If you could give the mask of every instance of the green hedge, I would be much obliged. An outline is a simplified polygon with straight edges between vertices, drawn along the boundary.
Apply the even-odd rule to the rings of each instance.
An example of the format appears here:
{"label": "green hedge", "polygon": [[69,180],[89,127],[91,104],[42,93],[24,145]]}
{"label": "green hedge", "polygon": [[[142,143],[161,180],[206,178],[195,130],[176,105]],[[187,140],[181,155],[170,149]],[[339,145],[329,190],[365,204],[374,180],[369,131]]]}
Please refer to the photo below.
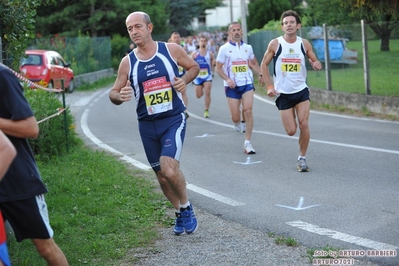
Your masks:
{"label": "green hedge", "polygon": [[51,93],[43,90],[36,90],[25,88],[24,93],[31,107],[38,122],[42,120],[45,121],[39,123],[40,132],[38,138],[29,140],[32,150],[36,157],[42,161],[48,161],[55,157],[67,153],[69,149],[76,145],[82,144],[82,140],[78,138],[78,136],[75,130],[74,118],[69,109],[67,109],[62,113],[49,119],[45,119],[58,112],[58,108],[63,108],[62,100],[62,94]]}

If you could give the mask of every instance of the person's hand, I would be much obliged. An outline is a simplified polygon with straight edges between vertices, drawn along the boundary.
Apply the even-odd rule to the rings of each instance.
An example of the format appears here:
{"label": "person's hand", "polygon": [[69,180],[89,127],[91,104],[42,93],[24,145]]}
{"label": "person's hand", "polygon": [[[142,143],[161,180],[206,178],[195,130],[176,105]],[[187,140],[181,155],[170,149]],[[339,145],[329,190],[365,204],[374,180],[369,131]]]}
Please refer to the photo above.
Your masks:
{"label": "person's hand", "polygon": [[268,86],[267,90],[267,94],[269,97],[273,97],[277,95],[277,91],[275,90],[274,86]]}
{"label": "person's hand", "polygon": [[228,79],[227,82],[228,87],[232,89],[234,89],[236,86],[236,84],[234,80],[230,79]]}
{"label": "person's hand", "polygon": [[314,70],[318,70],[322,69],[322,65],[319,60],[314,61],[314,62],[310,59],[309,58],[309,63],[310,63]]}
{"label": "person's hand", "polygon": [[175,76],[174,78],[174,82],[173,86],[176,91],[181,92],[185,91],[186,89],[186,85],[185,81],[181,78],[179,78]]}
{"label": "person's hand", "polygon": [[131,100],[133,96],[133,89],[130,84],[131,84],[129,80],[127,80],[126,86],[122,88],[119,94],[119,100],[122,102],[127,102]]}

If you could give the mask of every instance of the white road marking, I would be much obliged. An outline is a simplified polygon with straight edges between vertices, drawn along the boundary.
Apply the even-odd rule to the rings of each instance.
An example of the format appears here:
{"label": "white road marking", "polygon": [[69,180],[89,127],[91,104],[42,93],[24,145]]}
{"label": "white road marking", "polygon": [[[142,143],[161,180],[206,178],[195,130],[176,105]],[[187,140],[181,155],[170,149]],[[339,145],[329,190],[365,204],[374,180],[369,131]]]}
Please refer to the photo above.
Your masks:
{"label": "white road marking", "polygon": [[186,185],[187,189],[208,197],[210,198],[229,205],[234,206],[243,206],[246,204],[220,195],[212,192],[210,191],[194,185],[193,184],[189,184],[187,183]]}
{"label": "white road marking", "polygon": [[241,162],[233,161],[233,163],[245,165],[248,165],[260,163],[263,161],[256,161],[252,162],[251,159],[251,158],[252,157],[248,156],[246,162]]}
{"label": "white road marking", "polygon": [[[330,145],[338,146],[357,149],[373,151],[386,153],[397,154],[399,155],[399,151],[397,150],[392,150],[377,148],[366,146],[348,144],[336,142],[326,141],[314,139],[310,138],[310,142],[320,143]],[[231,128],[234,128],[234,126],[229,124],[219,122],[211,120],[208,118],[206,119],[191,113],[189,113],[190,117],[193,117],[207,122],[210,123]],[[285,134],[274,133],[270,132],[264,131],[253,130],[253,133],[257,133],[262,134],[275,136],[284,138],[295,139],[299,139],[299,137],[295,136],[289,136]]]}
{"label": "white road marking", "polygon": [[300,197],[299,202],[297,207],[293,207],[284,205],[277,204],[274,206],[277,206],[290,209],[293,210],[303,210],[314,207],[319,206],[322,204],[311,205],[304,207],[303,206],[304,201],[304,197]]}
{"label": "white road marking", "polygon": [[[390,123],[399,124],[399,122],[395,121],[385,120],[379,119],[375,119],[359,117],[344,115],[337,114],[311,110],[309,111],[312,113],[328,116],[343,118],[350,119],[361,120],[366,121],[370,121],[384,123]],[[275,106],[275,102],[274,101],[268,100],[260,96],[256,95],[254,95],[254,98],[264,102]]]}
{"label": "white road marking", "polygon": [[87,119],[89,112],[90,109],[85,109],[81,119],[81,127],[83,131],[84,134],[94,143],[98,146],[114,154],[121,156],[121,160],[125,161],[143,170],[151,170],[151,167],[136,160],[124,154],[104,143],[92,134],[87,124]]}
{"label": "white road marking", "polygon": [[318,226],[298,220],[298,221],[287,222],[288,225],[302,229],[306,231],[329,237],[335,239],[350,243],[369,248],[377,250],[395,250],[399,249],[399,247],[380,242],[375,241],[368,239],[354,236],[343,233],[325,228],[322,228]]}

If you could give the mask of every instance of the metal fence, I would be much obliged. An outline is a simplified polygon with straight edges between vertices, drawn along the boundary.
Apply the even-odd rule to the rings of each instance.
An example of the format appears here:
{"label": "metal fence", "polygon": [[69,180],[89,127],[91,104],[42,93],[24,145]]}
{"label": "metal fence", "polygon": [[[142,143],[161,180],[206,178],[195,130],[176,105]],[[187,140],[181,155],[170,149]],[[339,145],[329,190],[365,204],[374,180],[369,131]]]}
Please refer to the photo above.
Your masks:
{"label": "metal fence", "polygon": [[112,67],[111,50],[111,42],[110,37],[88,37],[84,36],[82,37],[57,37],[48,39],[46,38],[39,38],[34,40],[28,49],[37,49],[54,50],[61,54],[67,62],[71,63],[71,67],[74,71],[74,75],[78,75],[92,72],[110,68]]}
{"label": "metal fence", "polygon": [[[331,26],[323,25],[323,27],[302,27],[298,35],[310,41],[317,56],[324,66],[322,71],[314,71],[308,65],[308,85],[315,88],[339,91],[370,95],[368,94],[383,96],[394,96],[399,97],[399,91],[398,87],[399,81],[399,23],[387,22],[382,22],[367,24],[362,22],[358,24]],[[255,55],[260,63],[269,43],[273,39],[284,34],[284,31],[261,31],[248,35],[248,43],[252,45]],[[269,72],[272,73],[272,67]]]}

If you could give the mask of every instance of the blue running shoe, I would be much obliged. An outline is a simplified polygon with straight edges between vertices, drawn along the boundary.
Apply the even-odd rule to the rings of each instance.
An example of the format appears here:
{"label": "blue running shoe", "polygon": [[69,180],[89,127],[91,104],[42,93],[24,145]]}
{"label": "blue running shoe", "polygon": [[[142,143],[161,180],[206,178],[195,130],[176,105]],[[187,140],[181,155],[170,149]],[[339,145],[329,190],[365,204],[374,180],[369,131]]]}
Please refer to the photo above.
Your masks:
{"label": "blue running shoe", "polygon": [[180,208],[182,218],[183,220],[183,225],[186,233],[189,234],[194,233],[198,227],[197,220],[194,210],[191,204],[190,205],[190,206],[185,209]]}
{"label": "blue running shoe", "polygon": [[184,233],[185,232],[183,224],[183,220],[182,215],[181,213],[177,213],[176,211],[175,216],[176,214],[175,224],[173,232],[176,235],[180,235]]}

